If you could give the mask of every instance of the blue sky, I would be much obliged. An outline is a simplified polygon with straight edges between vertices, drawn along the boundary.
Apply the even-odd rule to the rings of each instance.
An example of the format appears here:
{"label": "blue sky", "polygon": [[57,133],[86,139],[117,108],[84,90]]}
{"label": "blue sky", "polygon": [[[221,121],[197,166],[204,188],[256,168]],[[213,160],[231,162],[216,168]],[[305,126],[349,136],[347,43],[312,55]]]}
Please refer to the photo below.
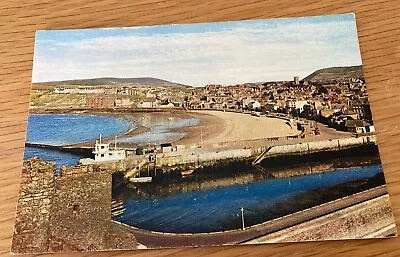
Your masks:
{"label": "blue sky", "polygon": [[316,70],[324,67],[356,65],[361,64],[354,14],[337,15],[263,20],[251,20],[226,22],[117,28],[70,30],[56,30],[38,31],[36,37],[33,72],[33,82],[102,77],[154,77],[195,86],[216,83],[225,85],[248,82],[279,80],[291,80],[295,76],[303,77]]}

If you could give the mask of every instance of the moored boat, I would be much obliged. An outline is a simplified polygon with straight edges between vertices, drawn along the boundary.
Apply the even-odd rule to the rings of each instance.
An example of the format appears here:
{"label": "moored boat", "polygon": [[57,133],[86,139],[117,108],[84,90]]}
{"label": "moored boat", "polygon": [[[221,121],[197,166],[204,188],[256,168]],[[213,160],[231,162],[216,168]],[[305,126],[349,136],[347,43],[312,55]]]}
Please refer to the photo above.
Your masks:
{"label": "moored boat", "polygon": [[194,169],[193,171],[193,169],[189,169],[189,170],[182,171],[181,173],[182,177],[188,176],[192,174],[193,174]]}

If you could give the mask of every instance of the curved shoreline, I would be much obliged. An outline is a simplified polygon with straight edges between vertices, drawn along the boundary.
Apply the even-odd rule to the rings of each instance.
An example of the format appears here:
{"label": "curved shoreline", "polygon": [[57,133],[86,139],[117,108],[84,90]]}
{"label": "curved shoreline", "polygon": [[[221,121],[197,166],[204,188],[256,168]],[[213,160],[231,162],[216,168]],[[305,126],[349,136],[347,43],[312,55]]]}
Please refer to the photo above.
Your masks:
{"label": "curved shoreline", "polygon": [[215,121],[207,126],[198,126],[192,129],[192,134],[176,142],[178,144],[184,144],[188,145],[201,143],[203,145],[227,145],[242,143],[248,144],[253,141],[265,140],[269,138],[280,138],[290,136],[299,136],[301,132],[287,124],[287,119],[282,119],[278,117],[267,117],[263,116],[259,117],[253,116],[247,113],[227,112],[215,110],[195,110],[188,112],[197,117],[213,117],[208,119]]}
{"label": "curved shoreline", "polygon": [[[172,117],[193,118],[200,119],[200,124],[193,126],[186,126],[178,128],[171,128],[167,132],[185,133],[182,139],[171,140],[166,139],[166,143],[173,143],[176,145],[185,145],[189,147],[199,146],[199,145],[212,147],[219,146],[225,146],[246,147],[257,144],[265,144],[266,140],[271,139],[287,139],[299,137],[301,133],[290,122],[289,117],[278,117],[264,116],[259,117],[253,116],[249,113],[215,110],[154,110],[150,111],[144,110],[114,110],[110,109],[90,110],[66,110],[62,109],[42,110],[33,110],[32,114],[47,114],[52,113],[57,114],[82,114],[112,116],[124,119],[132,123],[131,127],[127,132],[104,138],[105,142],[112,142],[112,139],[116,136],[121,139],[149,132],[152,128],[144,126],[140,126],[140,122],[137,122],[137,117],[148,115],[169,115]],[[326,127],[321,124],[319,127],[322,135],[315,137],[310,129],[306,127],[307,141],[318,139],[330,139],[348,137],[351,135],[347,132],[339,132],[331,128]],[[136,148],[137,143],[119,142],[120,147],[129,148]],[[95,140],[70,145],[77,146],[93,146]]]}
{"label": "curved shoreline", "polygon": [[[212,143],[225,143],[241,141],[261,140],[270,137],[280,137],[284,136],[299,135],[298,131],[288,126],[283,119],[268,117],[256,117],[243,113],[216,111],[198,110],[194,111],[174,110],[175,111],[165,110],[166,111],[152,112],[147,115],[169,115],[172,117],[191,118],[195,118],[200,120],[199,124],[194,126],[186,126],[178,128],[173,128],[168,131],[172,132],[185,133],[186,135],[182,138],[172,141],[173,143],[178,144],[190,145],[197,144],[201,141],[206,145]],[[151,127],[146,127],[137,122],[137,117],[147,114],[142,112],[129,113],[125,112],[87,111],[89,112],[69,112],[69,114],[83,115],[87,114],[92,115],[112,116],[126,120],[131,122],[131,128],[126,132],[104,138],[104,142],[111,142],[116,135],[118,139],[145,133],[151,130]],[[78,146],[86,146],[93,145],[95,140],[69,145]],[[120,142],[119,145],[123,147],[131,147],[138,144],[132,143]],[[52,113],[66,114],[65,111],[56,112],[54,109]],[[253,129],[248,130],[249,126]],[[36,111],[35,114],[40,114]]]}

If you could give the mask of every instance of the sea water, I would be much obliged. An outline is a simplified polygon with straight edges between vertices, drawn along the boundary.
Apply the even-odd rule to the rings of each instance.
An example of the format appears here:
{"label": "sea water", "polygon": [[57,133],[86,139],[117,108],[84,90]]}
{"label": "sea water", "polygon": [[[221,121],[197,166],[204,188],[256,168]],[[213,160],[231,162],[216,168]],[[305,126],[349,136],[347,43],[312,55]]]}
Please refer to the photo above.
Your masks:
{"label": "sea water", "polygon": [[142,134],[132,136],[119,139],[118,142],[128,143],[135,144],[140,146],[151,145],[158,145],[163,143],[172,142],[176,141],[185,137],[187,133],[177,131],[175,130],[186,127],[197,126],[201,121],[197,118],[186,118],[174,116],[170,114],[166,113],[161,114],[153,113],[138,116],[136,121],[138,125],[143,126],[149,128],[149,131]]}
{"label": "sea water", "polygon": [[266,179],[245,184],[237,184],[220,187],[184,192],[178,192],[165,196],[150,195],[146,197],[139,197],[132,194],[122,200],[124,211],[113,219],[142,229],[165,232],[186,233],[222,231],[234,223],[241,228],[241,208],[244,208],[244,216],[260,217],[259,223],[266,221],[273,216],[277,204],[284,203],[303,193],[318,189],[331,187],[338,184],[372,177],[383,171],[381,165],[374,165],[370,166],[339,169],[329,172],[284,178]]}
{"label": "sea water", "polygon": [[[125,133],[130,129],[140,126],[146,127],[150,130],[144,133],[128,137],[120,138],[116,141],[140,145],[157,144],[168,142],[172,142],[184,137],[185,133],[174,131],[174,129],[197,125],[200,121],[196,118],[189,118],[177,117],[169,113],[149,113],[132,115],[133,119],[127,120],[122,118],[109,115],[69,114],[33,114],[29,115],[26,139],[27,143],[45,144],[50,145],[59,146],[93,141],[99,138],[100,133],[104,137],[108,137]],[[26,159],[37,156],[46,161],[55,161],[58,168],[64,165],[76,165],[83,156],[75,154],[62,152],[50,149],[37,148],[33,147],[26,147],[24,157]]]}
{"label": "sea water", "polygon": [[[101,115],[77,114],[30,114],[28,118],[28,122],[26,138],[27,143],[45,144],[57,146],[72,144],[91,141],[98,139],[100,135],[107,137],[123,133],[129,130],[134,124],[126,120],[117,117]],[[81,155],[49,149],[30,147],[25,147],[24,159],[35,157],[39,157],[46,161],[51,161],[56,163],[56,167],[58,168],[64,165],[76,165],[82,157]]]}
{"label": "sea water", "polygon": [[129,130],[131,123],[124,119],[112,116],[78,114],[30,114],[28,120],[26,142],[60,146],[61,145],[73,144],[90,141],[98,139],[100,134],[104,137],[107,137],[123,133]]}

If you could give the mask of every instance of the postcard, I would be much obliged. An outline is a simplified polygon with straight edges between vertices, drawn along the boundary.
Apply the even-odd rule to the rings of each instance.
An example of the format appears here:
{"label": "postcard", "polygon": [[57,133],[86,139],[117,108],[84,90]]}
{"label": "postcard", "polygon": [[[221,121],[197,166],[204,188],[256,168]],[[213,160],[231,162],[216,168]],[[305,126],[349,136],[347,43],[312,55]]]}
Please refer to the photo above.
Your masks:
{"label": "postcard", "polygon": [[382,167],[361,59],[354,14],[323,16],[138,27],[37,31],[36,36],[29,113],[21,182],[11,252],[16,253],[30,253],[190,247],[395,237],[397,233]]}

